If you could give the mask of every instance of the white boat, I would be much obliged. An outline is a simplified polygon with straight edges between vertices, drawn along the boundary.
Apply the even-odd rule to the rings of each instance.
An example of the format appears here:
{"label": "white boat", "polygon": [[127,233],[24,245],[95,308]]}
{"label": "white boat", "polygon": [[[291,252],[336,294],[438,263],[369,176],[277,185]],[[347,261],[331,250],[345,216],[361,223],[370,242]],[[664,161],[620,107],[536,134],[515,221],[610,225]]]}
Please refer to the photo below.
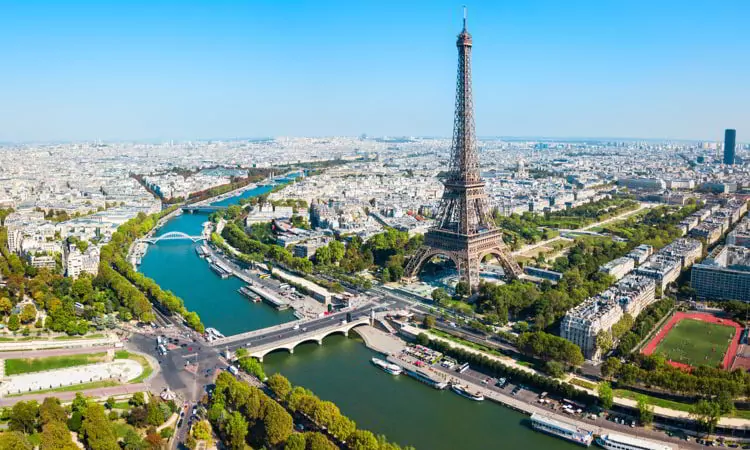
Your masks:
{"label": "white boat", "polygon": [[610,433],[597,437],[596,443],[603,448],[610,450],[673,450],[673,447],[662,443],[636,438],[624,435]]}
{"label": "white boat", "polygon": [[216,329],[211,327],[209,327],[205,329],[205,334],[213,339],[224,338],[225,336]]}
{"label": "white boat", "polygon": [[559,437],[583,446],[589,447],[593,440],[593,432],[581,429],[574,425],[555,418],[536,413],[531,416],[531,423],[534,430],[543,432],[554,436]]}
{"label": "white boat", "polygon": [[372,357],[371,361],[374,365],[378,367],[387,373],[394,375],[400,375],[402,372],[402,368],[395,364],[388,363],[387,361],[378,358]]}
{"label": "white boat", "polygon": [[478,401],[482,401],[486,398],[478,391],[473,393],[469,391],[468,387],[460,384],[451,384],[451,389],[456,393],[462,396],[471,400]]}

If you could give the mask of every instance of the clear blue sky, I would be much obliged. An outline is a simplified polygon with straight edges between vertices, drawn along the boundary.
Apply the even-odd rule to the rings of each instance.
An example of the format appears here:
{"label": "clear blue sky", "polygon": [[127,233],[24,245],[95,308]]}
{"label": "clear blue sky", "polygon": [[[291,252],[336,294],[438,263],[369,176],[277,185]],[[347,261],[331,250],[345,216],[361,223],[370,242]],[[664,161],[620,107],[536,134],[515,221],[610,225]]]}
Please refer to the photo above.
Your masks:
{"label": "clear blue sky", "polygon": [[[447,136],[451,134],[456,59],[455,36],[460,29],[462,2],[424,1],[144,1],[0,1],[0,140],[136,139],[338,135]],[[721,139],[724,127],[736,127],[740,142],[750,133],[750,34],[747,30],[750,0],[656,0],[497,0],[469,2],[469,27],[474,37],[474,90],[479,136],[625,137]]]}

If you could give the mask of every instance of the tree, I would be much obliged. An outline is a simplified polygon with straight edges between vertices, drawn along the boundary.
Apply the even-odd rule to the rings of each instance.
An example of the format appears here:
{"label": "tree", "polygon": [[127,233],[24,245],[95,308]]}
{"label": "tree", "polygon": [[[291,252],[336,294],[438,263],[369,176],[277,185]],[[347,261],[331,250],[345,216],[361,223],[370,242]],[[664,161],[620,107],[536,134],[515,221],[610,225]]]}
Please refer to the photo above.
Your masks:
{"label": "tree", "polygon": [[0,436],[0,450],[32,450],[33,447],[24,434],[20,432],[14,431],[10,431],[8,432],[3,432]]}
{"label": "tree", "polygon": [[693,405],[690,412],[690,417],[697,421],[709,434],[713,433],[716,426],[721,416],[721,408],[718,403],[702,399]]}
{"label": "tree", "polygon": [[419,333],[416,338],[416,341],[419,345],[426,346],[429,344],[430,340],[426,333]]}
{"label": "tree", "polygon": [[460,281],[455,285],[455,290],[456,296],[460,297],[464,297],[470,294],[470,287],[466,281]]}
{"label": "tree", "polygon": [[328,401],[321,401],[316,404],[311,416],[314,422],[327,428],[332,424],[337,417],[341,415],[339,408],[332,402]]}
{"label": "tree", "polygon": [[639,412],[639,421],[642,425],[646,425],[652,423],[654,414],[654,408],[649,404],[645,395],[639,395],[637,399],[637,408]]}
{"label": "tree", "polygon": [[242,370],[254,376],[260,380],[264,380],[266,377],[263,367],[259,360],[253,357],[246,357],[238,359],[238,364]]}
{"label": "tree", "polygon": [[46,397],[44,400],[39,409],[40,421],[43,425],[52,422],[65,422],[67,419],[67,415],[60,403],[59,399],[52,397]]}
{"label": "tree", "polygon": [[4,297],[0,298],[0,314],[1,312],[4,316],[5,315],[9,314],[13,307],[13,305],[11,301],[8,297]]}
{"label": "tree", "polygon": [[235,411],[229,415],[226,421],[225,430],[228,440],[229,447],[235,450],[242,450],[245,446],[245,439],[248,432],[248,424],[244,417],[237,411]]}
{"label": "tree", "polygon": [[165,422],[165,418],[164,414],[159,406],[159,401],[152,399],[147,406],[147,424],[154,426],[158,426]]}
{"label": "tree", "polygon": [[601,372],[603,377],[610,379],[618,372],[622,364],[618,358],[614,357],[610,357],[603,362],[601,366]]}
{"label": "tree", "polygon": [[9,429],[13,431],[19,431],[30,435],[34,430],[36,426],[37,418],[39,414],[39,404],[35,401],[29,401],[27,402],[19,402],[14,405],[11,411],[9,425]]}
{"label": "tree", "polygon": [[288,379],[279,373],[275,373],[268,378],[267,384],[273,393],[280,399],[285,400],[291,391],[292,390],[292,386]]}
{"label": "tree", "polygon": [[108,397],[105,403],[105,407],[108,409],[113,409],[116,403],[116,400],[114,399],[115,398],[111,396],[109,397]]}
{"label": "tree", "polygon": [[423,323],[424,328],[429,329],[433,328],[435,325],[435,318],[428,314],[424,316]]}
{"label": "tree", "polygon": [[338,447],[328,440],[326,436],[321,433],[317,432],[308,432],[304,434],[307,444],[307,450],[336,450]]}
{"label": "tree", "polygon": [[77,412],[84,413],[88,407],[88,402],[85,396],[81,392],[77,392],[71,406],[73,412]]}
{"label": "tree", "polygon": [[438,304],[444,303],[443,302],[450,299],[450,297],[446,291],[442,288],[437,288],[432,291],[431,296],[432,300]]}
{"label": "tree", "polygon": [[82,426],[83,417],[81,412],[73,412],[67,422],[68,429],[74,432],[79,432]]}
{"label": "tree", "polygon": [[57,421],[53,421],[44,425],[42,429],[41,444],[41,450],[79,450],[76,444],[72,440],[70,432],[64,422]]}
{"label": "tree", "polygon": [[347,441],[351,435],[356,429],[356,425],[354,421],[349,418],[341,414],[336,417],[328,428],[328,430],[333,436],[341,441]]}
{"label": "tree", "polygon": [[295,433],[290,436],[285,443],[284,450],[305,450],[306,446],[306,439],[304,434],[299,433]]}
{"label": "tree", "polygon": [[565,368],[561,363],[557,361],[552,360],[550,361],[546,361],[544,365],[544,371],[552,377],[555,378],[562,378],[565,374]]}
{"label": "tree", "polygon": [[192,435],[195,439],[205,441],[209,447],[213,444],[212,435],[212,431],[211,424],[206,420],[201,420],[194,424],[191,431]]}
{"label": "tree", "polygon": [[279,444],[285,441],[293,431],[293,420],[290,414],[281,406],[275,402],[271,401],[266,404],[265,418],[263,416],[263,426],[266,439],[270,445],[274,447]]}
{"label": "tree", "polygon": [[143,440],[138,432],[131,427],[126,431],[123,441],[123,450],[146,450],[146,444]]}
{"label": "tree", "polygon": [[20,327],[20,320],[18,315],[16,314],[11,314],[8,320],[8,329],[11,331],[17,331]]}
{"label": "tree", "polygon": [[613,347],[613,342],[612,335],[608,330],[600,330],[596,337],[596,345],[602,355],[606,355]]}
{"label": "tree", "polygon": [[365,430],[356,430],[351,436],[348,442],[347,441],[348,447],[352,450],[379,450],[379,444],[376,437],[372,432]]}
{"label": "tree", "polygon": [[143,406],[135,407],[131,409],[127,416],[127,423],[135,427],[140,428],[145,427],[148,423],[148,414],[147,409]]}
{"label": "tree", "polygon": [[607,382],[600,382],[597,389],[601,406],[605,409],[610,409],[613,404],[613,391],[610,384]]}
{"label": "tree", "polygon": [[115,432],[112,425],[106,417],[104,407],[97,403],[90,403],[87,407],[84,413],[84,420],[81,429],[81,434],[85,439],[85,441],[91,450],[120,450]]}
{"label": "tree", "polygon": [[141,406],[145,404],[145,397],[143,392],[136,392],[131,398],[129,401],[130,404],[137,407],[137,406]]}
{"label": "tree", "polygon": [[155,450],[162,449],[163,443],[163,439],[159,433],[157,432],[155,427],[151,427],[147,432],[146,436],[144,440],[148,444],[150,448]]}
{"label": "tree", "polygon": [[735,405],[733,400],[731,396],[728,392],[724,391],[720,391],[715,400],[715,401],[719,406],[720,411],[722,415],[731,415],[735,410]]}

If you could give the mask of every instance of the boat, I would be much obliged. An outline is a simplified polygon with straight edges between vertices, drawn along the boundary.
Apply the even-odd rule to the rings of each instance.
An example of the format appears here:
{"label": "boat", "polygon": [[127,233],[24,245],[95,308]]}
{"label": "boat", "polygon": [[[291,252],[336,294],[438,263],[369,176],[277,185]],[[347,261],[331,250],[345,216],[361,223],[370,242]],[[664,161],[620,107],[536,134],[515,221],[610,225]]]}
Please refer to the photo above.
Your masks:
{"label": "boat", "polygon": [[468,387],[454,382],[451,386],[451,390],[460,395],[471,400],[478,401],[484,401],[485,397],[478,391],[473,393],[469,391]]}
{"label": "boat", "polygon": [[216,329],[211,327],[205,328],[205,332],[206,336],[210,338],[211,340],[214,339],[224,338],[225,336]]}
{"label": "boat", "polygon": [[257,303],[261,301],[261,298],[247,286],[242,287],[237,290],[240,294],[248,298],[253,302]]}
{"label": "boat", "polygon": [[535,413],[530,418],[533,429],[550,435],[555,436],[586,447],[590,446],[593,440],[593,432],[581,429],[575,425],[546,415]]}
{"label": "boat", "polygon": [[406,369],[406,374],[436,389],[440,390],[445,389],[448,385],[448,383],[421,369],[411,370],[413,369]]}
{"label": "boat", "polygon": [[371,361],[374,365],[378,367],[387,373],[394,375],[400,375],[403,371],[401,367],[395,364],[388,363],[388,362],[378,358],[372,357]]}
{"label": "boat", "polygon": [[662,443],[636,438],[629,436],[611,433],[597,437],[596,442],[600,447],[611,450],[673,450],[673,447]]}
{"label": "boat", "polygon": [[197,255],[201,258],[205,258],[207,253],[203,245],[199,245],[201,246],[197,246],[195,250],[196,250]]}
{"label": "boat", "polygon": [[220,278],[224,279],[228,278],[232,275],[231,272],[226,269],[218,264],[213,262],[212,261],[209,265],[212,270],[220,276]]}

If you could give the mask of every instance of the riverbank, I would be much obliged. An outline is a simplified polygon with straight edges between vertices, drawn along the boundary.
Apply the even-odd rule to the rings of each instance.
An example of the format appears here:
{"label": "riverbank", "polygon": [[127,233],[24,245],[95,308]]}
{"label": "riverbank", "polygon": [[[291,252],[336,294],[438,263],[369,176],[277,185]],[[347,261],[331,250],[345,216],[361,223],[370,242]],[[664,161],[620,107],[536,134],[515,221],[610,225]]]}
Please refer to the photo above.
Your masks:
{"label": "riverbank", "polygon": [[[636,433],[626,427],[617,427],[609,422],[603,422],[603,419],[593,419],[579,420],[567,414],[560,414],[548,408],[542,407],[508,394],[501,388],[485,383],[470,375],[465,375],[438,365],[432,365],[431,370],[438,372],[437,377],[446,380],[460,380],[461,384],[467,386],[471,392],[480,392],[488,400],[528,416],[539,414],[553,417],[599,435],[610,433],[626,434],[643,439],[644,438],[664,445],[668,445],[676,450],[682,448],[697,448],[685,442],[672,439],[667,441],[662,440],[665,436],[661,432],[639,428]],[[406,342],[390,334],[370,326],[363,326],[353,329],[361,336],[364,343],[368,348],[388,356],[388,361],[398,365],[405,369],[415,369],[412,365],[398,356],[407,346]]]}

